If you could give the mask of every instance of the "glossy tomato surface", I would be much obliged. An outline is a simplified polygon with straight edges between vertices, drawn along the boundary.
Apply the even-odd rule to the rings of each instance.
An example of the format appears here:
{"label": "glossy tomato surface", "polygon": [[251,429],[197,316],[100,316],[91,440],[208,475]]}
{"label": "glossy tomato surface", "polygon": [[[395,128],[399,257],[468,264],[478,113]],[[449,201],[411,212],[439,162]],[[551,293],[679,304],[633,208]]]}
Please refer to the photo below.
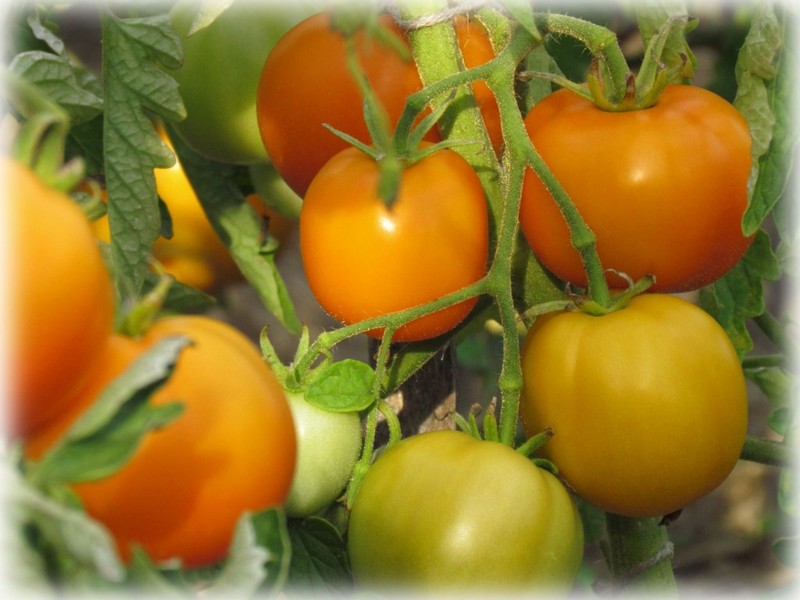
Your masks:
{"label": "glossy tomato surface", "polygon": [[115,336],[105,350],[103,363],[86,387],[74,409],[29,440],[25,451],[31,458],[39,457],[115,377],[158,340],[170,335],[188,336],[194,343],[182,351],[172,377],[150,400],[156,405],[176,401],[184,403],[184,413],[166,428],[149,434],[127,464],[107,479],[73,486],[88,512],[112,532],[122,556],[128,559],[132,545],[138,544],[156,561],[179,558],[187,568],[207,565],[225,558],[237,522],[245,511],[256,511],[283,504],[289,492],[296,460],[296,437],[291,412],[282,388],[251,342],[230,326],[203,316],[169,317],[156,322],[141,340]]}
{"label": "glossy tomato surface", "polygon": [[302,517],[314,514],[334,502],[344,491],[360,453],[362,443],[361,422],[358,414],[350,412],[331,412],[312,405],[298,392],[289,392],[287,396],[291,408],[297,436],[297,463],[291,489],[284,508],[289,517]]}
{"label": "glossy tomato surface", "polygon": [[459,592],[501,594],[508,592],[563,592],[570,589],[583,557],[583,532],[581,520],[569,493],[552,474],[539,468],[521,454],[501,443],[480,441],[460,431],[434,431],[407,438],[380,455],[367,473],[355,498],[349,524],[348,547],[355,580],[363,588],[406,592]]}
{"label": "glossy tomato surface", "polygon": [[115,307],[112,283],[89,222],[77,204],[64,194],[44,185],[30,169],[14,161],[3,160],[2,171],[7,206],[9,242],[10,300],[11,352],[13,381],[10,389],[9,424],[12,435],[26,435],[65,408],[73,391],[80,386],[101,356],[107,337],[111,334]]}
{"label": "glossy tomato surface", "polygon": [[748,417],[746,385],[738,357],[724,330],[703,309],[672,295],[648,294],[634,298],[628,307],[604,316],[590,316],[579,311],[559,313],[538,319],[526,337],[522,360],[524,387],[521,402],[521,417],[528,436],[550,427],[555,435],[543,446],[543,454],[555,463],[561,475],[580,497],[607,511],[630,517],[660,516],[675,512],[716,488],[735,466],[744,442]]}
{"label": "glossy tomato surface", "polygon": [[[741,224],[747,201],[747,182],[751,164],[750,151],[751,139],[746,121],[730,103],[708,91],[694,86],[668,85],[656,105],[648,109],[617,113],[602,111],[588,101],[567,90],[557,91],[536,105],[524,119],[531,140],[597,237],[597,248],[602,265],[638,279],[652,273],[657,277],[652,291],[683,291],[697,289],[716,280],[736,264],[752,242],[742,234]],[[530,169],[526,174],[520,214],[520,225],[536,256],[559,278],[584,286],[587,281],[577,252],[570,244],[567,227],[557,205],[536,175]],[[608,274],[609,284],[623,288],[627,282],[616,275]]]}
{"label": "glossy tomato surface", "polygon": [[197,31],[191,31],[198,13],[198,3],[190,2],[179,3],[171,12],[172,22],[180,37],[184,55],[183,65],[169,74],[179,83],[179,91],[187,112],[186,118],[174,125],[181,137],[198,153],[217,162],[240,164],[266,163],[268,158],[258,132],[256,113],[256,91],[263,64],[276,41],[308,12],[295,5],[236,0],[208,25]]}
{"label": "glossy tomato surface", "polygon": [[[291,30],[276,44],[264,65],[258,88],[257,113],[261,136],[269,156],[278,171],[295,192],[303,196],[314,176],[333,155],[348,147],[347,143],[323,127],[327,124],[366,143],[371,142],[364,118],[361,94],[347,66],[345,37],[331,26],[330,14],[322,12],[306,19]],[[357,34],[358,60],[374,92],[384,108],[392,126],[396,124],[404,108],[407,97],[423,87],[410,53],[405,59],[400,53],[360,30]],[[456,21],[459,44],[467,67],[479,66],[495,56],[485,30],[476,22],[461,18]],[[494,146],[498,149],[502,144],[498,110],[494,97],[483,82],[475,82],[473,89]],[[387,14],[380,18],[380,24],[395,34],[407,46],[404,35]],[[426,139],[438,139],[438,132],[431,132]]]}
{"label": "glossy tomato surface", "polygon": [[[323,308],[340,321],[349,324],[429,302],[479,280],[486,272],[488,249],[488,212],[480,181],[467,162],[452,150],[441,150],[403,170],[398,199],[388,208],[377,195],[379,171],[377,162],[356,148],[349,148],[330,160],[311,184],[303,204],[300,220],[300,241],[302,262],[311,290]],[[464,319],[476,302],[476,297],[413,321],[396,330],[394,341],[409,341],[431,338],[448,331]],[[374,330],[370,334],[379,338],[383,330]]]}

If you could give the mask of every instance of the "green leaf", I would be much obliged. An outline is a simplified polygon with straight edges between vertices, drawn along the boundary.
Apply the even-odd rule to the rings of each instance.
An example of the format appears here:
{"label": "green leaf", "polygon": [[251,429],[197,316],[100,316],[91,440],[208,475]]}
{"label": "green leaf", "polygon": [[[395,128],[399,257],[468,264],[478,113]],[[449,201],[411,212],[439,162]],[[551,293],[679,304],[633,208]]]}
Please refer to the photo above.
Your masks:
{"label": "green leaf", "polygon": [[317,407],[333,412],[357,412],[365,409],[372,405],[375,399],[373,389],[375,375],[374,370],[365,363],[354,359],[344,359],[320,368],[319,372],[314,376],[305,391],[306,400]]}
{"label": "green leaf", "polygon": [[269,312],[274,315],[287,331],[296,334],[300,332],[301,326],[282,276],[278,270],[273,253],[261,251],[263,244],[269,242],[264,237],[261,221],[246,200],[236,180],[238,172],[235,167],[208,160],[191,150],[177,134],[170,137],[180,158],[181,164],[213,228],[227,248],[242,273],[253,287]]}
{"label": "green leaf", "polygon": [[791,398],[791,392],[793,385],[793,378],[785,369],[778,367],[759,367],[745,369],[745,375],[756,384],[773,406],[780,406],[788,404]]}
{"label": "green leaf", "polygon": [[775,12],[773,4],[759,3],[754,13],[750,29],[738,56],[735,73],[738,88],[734,104],[748,122],[752,138],[751,155],[753,163],[748,184],[748,207],[743,218],[743,231],[747,236],[756,231],[786,190],[796,136],[791,117],[794,106],[793,96],[795,71],[794,48],[786,42],[787,25]]}
{"label": "green leaf", "polygon": [[[4,552],[13,549],[11,556],[14,563],[19,559],[26,561],[19,566],[29,569],[36,563],[27,563],[26,557],[35,556],[37,560],[42,560],[42,554],[32,554],[23,537],[23,528],[33,526],[38,530],[40,538],[39,543],[47,546],[56,556],[68,559],[72,570],[84,570],[95,573],[109,581],[118,582],[124,580],[125,570],[117,554],[113,539],[107,530],[81,510],[49,497],[21,478],[18,471],[8,464],[6,459],[0,465],[2,482],[4,518],[8,520],[8,535],[17,539],[8,540],[13,546],[4,546]],[[16,563],[13,570],[14,578],[20,577]],[[22,575],[28,577],[33,574],[29,572]]]}
{"label": "green leaf", "polygon": [[151,113],[170,120],[184,119],[185,111],[174,80],[158,67],[158,63],[176,67],[183,58],[179,40],[166,14],[143,18],[121,18],[106,12],[102,19],[103,55],[102,59],[105,106],[103,126],[104,166],[108,195],[108,212],[114,270],[118,295],[123,309],[138,298],[148,269],[153,244],[160,231],[161,219],[157,198],[153,169],[170,167],[175,161],[174,155],[161,140],[151,121]]}
{"label": "green leaf", "polygon": [[[697,26],[697,21],[688,18],[686,4],[681,0],[661,0],[657,2],[637,3],[635,6],[637,23],[646,51],[641,70],[654,69],[671,72],[678,74],[680,79],[691,79],[698,62],[685,38],[686,34]],[[646,76],[650,83],[658,76],[655,72],[649,72]],[[640,82],[641,71],[637,81],[637,88]]]}
{"label": "green leaf", "polygon": [[732,341],[740,358],[752,349],[753,343],[746,326],[748,319],[761,315],[765,309],[763,287],[763,280],[776,281],[781,277],[781,267],[771,248],[769,236],[763,231],[759,231],[745,256],[733,269],[713,284],[700,290],[699,298],[701,307],[712,315],[723,327]]}
{"label": "green leaf", "polygon": [[182,413],[183,407],[177,402],[154,407],[148,403],[150,396],[165,383],[171,374],[180,352],[190,341],[182,336],[170,336],[162,340],[131,364],[123,374],[110,383],[88,410],[77,420],[39,462],[31,464],[29,477],[41,487],[95,480],[108,476],[120,468],[135,451],[144,435],[152,430],[166,426]]}
{"label": "green leaf", "polygon": [[302,590],[340,590],[350,584],[350,571],[348,555],[342,536],[331,523],[320,517],[311,517],[301,520],[290,520],[289,531],[293,551],[289,577],[289,584]]}
{"label": "green leaf", "polygon": [[[258,534],[252,517],[249,513],[242,516],[238,521],[231,547],[222,569],[205,591],[209,596],[224,598],[233,596],[240,597],[251,597],[267,580],[269,562],[281,562],[273,552],[284,555],[286,549],[284,534],[275,530],[281,528],[281,520],[277,515],[278,511],[271,511],[270,515],[260,517],[261,534],[262,542],[268,540],[267,546],[259,544]],[[276,540],[281,542],[276,545]]]}
{"label": "green leaf", "polygon": [[268,588],[275,590],[282,588],[288,577],[292,555],[292,548],[285,515],[282,509],[268,509],[248,516],[255,534],[255,542],[261,547],[267,550],[266,569],[266,577],[261,589]]}
{"label": "green leaf", "polygon": [[41,51],[29,51],[15,56],[9,68],[16,73],[38,87],[65,110],[69,116],[72,123],[77,124],[87,121],[101,113],[103,106],[103,102],[101,98],[85,88],[76,75],[74,67],[65,57]]}
{"label": "green leaf", "polygon": [[126,581],[126,587],[138,594],[147,594],[151,597],[166,598],[185,598],[189,595],[189,591],[178,585],[174,581],[167,577],[149,557],[141,547],[134,546],[132,550],[132,557],[129,565]]}

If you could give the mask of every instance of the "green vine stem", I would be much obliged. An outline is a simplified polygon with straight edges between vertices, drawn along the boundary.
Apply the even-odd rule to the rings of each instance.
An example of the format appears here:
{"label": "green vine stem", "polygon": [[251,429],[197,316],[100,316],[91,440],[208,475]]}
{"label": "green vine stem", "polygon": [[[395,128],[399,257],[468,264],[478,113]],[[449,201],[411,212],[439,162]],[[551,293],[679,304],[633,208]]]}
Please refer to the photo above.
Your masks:
{"label": "green vine stem", "polygon": [[792,466],[793,449],[782,442],[751,436],[747,436],[740,457],[741,459],[766,465],[788,468]]}
{"label": "green vine stem", "polygon": [[677,591],[671,563],[673,547],[667,536],[666,527],[659,524],[659,520],[654,518],[636,519],[606,513],[607,546],[604,550],[611,573],[615,592],[650,592],[657,591],[663,594],[675,595]]}

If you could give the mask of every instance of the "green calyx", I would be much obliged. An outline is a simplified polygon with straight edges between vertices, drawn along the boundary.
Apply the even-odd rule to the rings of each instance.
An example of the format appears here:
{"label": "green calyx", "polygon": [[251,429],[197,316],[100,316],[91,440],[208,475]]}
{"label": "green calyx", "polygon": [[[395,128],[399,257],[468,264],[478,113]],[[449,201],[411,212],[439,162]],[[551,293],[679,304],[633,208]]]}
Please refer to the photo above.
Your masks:
{"label": "green calyx", "polygon": [[582,84],[571,81],[560,75],[527,73],[526,77],[543,77],[582,96],[603,110],[617,112],[646,109],[656,104],[662,92],[668,85],[688,82],[693,77],[696,61],[684,36],[697,26],[698,22],[684,14],[668,15],[646,7],[641,7],[637,11],[641,35],[645,44],[645,52],[639,72],[634,74],[629,67],[615,36],[607,28],[571,16],[554,14],[536,14],[536,24],[545,32],[573,37],[583,43],[593,55],[586,83]]}

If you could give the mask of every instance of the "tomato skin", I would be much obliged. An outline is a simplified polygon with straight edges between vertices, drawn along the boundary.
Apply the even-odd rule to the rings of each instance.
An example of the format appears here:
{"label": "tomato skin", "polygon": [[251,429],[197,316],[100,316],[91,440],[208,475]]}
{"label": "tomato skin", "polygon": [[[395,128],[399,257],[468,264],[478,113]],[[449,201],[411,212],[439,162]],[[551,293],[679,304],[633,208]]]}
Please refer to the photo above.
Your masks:
{"label": "tomato skin", "polygon": [[[626,273],[635,280],[654,273],[657,278],[652,290],[674,292],[696,289],[717,280],[738,262],[753,240],[742,234],[741,221],[747,204],[747,182],[751,164],[750,151],[751,139],[746,121],[731,104],[705,89],[675,84],[667,87],[657,104],[649,109],[619,113],[604,112],[572,92],[559,90],[532,108],[524,121],[532,141],[597,237],[597,250],[603,267]],[[587,283],[578,253],[570,244],[567,227],[550,194],[532,171],[526,171],[520,215],[521,227],[536,256],[558,277],[581,286]],[[610,286],[623,287],[627,284],[621,277],[608,275]]]}
{"label": "tomato skin", "polygon": [[[348,143],[322,127],[327,124],[366,143],[372,143],[364,120],[361,94],[347,67],[344,36],[331,28],[329,13],[321,12],[303,21],[291,30],[275,45],[265,63],[258,86],[257,115],[262,141],[272,162],[285,181],[299,195],[303,197],[314,176],[331,157],[348,147]],[[357,35],[358,59],[375,94],[386,111],[390,124],[394,127],[402,114],[407,97],[421,89],[422,83],[412,59],[405,60],[394,50],[360,32]],[[456,22],[457,34],[466,67],[475,67],[488,61],[495,56],[486,32],[477,22],[459,18]],[[502,146],[498,107],[486,83],[476,82],[472,87],[486,123],[490,137],[496,149]],[[380,24],[405,39],[402,32],[388,15],[382,15]],[[425,138],[431,142],[439,139],[439,133],[431,130]]]}
{"label": "tomato skin", "polygon": [[[358,149],[350,148],[340,153],[328,162],[309,187],[300,215],[300,247],[303,266],[311,289],[321,306],[335,318],[348,324],[429,302],[479,280],[485,274],[488,255],[488,218],[486,202],[479,179],[467,162],[452,150],[441,150],[403,170],[397,201],[388,209],[377,195],[378,163]],[[413,321],[397,330],[393,339],[398,342],[427,339],[447,332],[465,318],[478,299],[472,299]],[[372,330],[369,335],[380,337],[383,330]]]}
{"label": "tomato skin", "polygon": [[725,332],[707,313],[690,303],[671,295],[649,294],[634,298],[628,307],[605,316],[593,317],[579,311],[554,314],[537,320],[526,337],[522,355],[524,386],[521,402],[521,417],[528,436],[550,427],[555,434],[543,448],[543,455],[553,461],[566,481],[580,497],[607,511],[630,517],[660,516],[676,511],[716,488],[735,466],[744,442],[747,426],[747,395],[740,362]]}
{"label": "tomato skin", "polygon": [[257,349],[240,332],[221,322],[198,316],[175,316],[156,321],[140,340],[115,335],[106,350],[104,364],[98,369],[73,410],[28,441],[25,451],[31,459],[40,456],[115,377],[123,372],[131,362],[163,337],[176,334],[190,337],[194,344],[183,350],[171,379],[150,400],[155,405],[176,401],[184,402],[185,412],[167,427],[148,435],[129,462],[117,472],[104,480],[72,486],[88,512],[111,530],[123,558],[129,559],[131,544],[140,544],[155,561],[179,557],[185,567],[208,565],[225,557],[238,519],[246,511],[255,511],[283,504],[288,493],[295,465],[296,443],[291,412],[281,386],[261,358]]}
{"label": "tomato skin", "polygon": [[26,435],[68,407],[70,393],[81,384],[92,367],[100,358],[105,341],[112,331],[115,306],[112,283],[89,222],[77,204],[64,194],[48,187],[29,168],[6,158],[2,163],[3,178],[7,194],[12,282],[10,298],[11,350],[14,361],[12,371],[14,375],[9,411],[9,428],[12,435]]}
{"label": "tomato skin", "polygon": [[580,517],[566,489],[554,477],[511,448],[496,442],[479,441],[459,431],[435,431],[408,437],[382,454],[369,469],[355,498],[349,522],[348,547],[355,580],[360,586],[419,591],[467,590],[520,591],[524,587],[534,587],[540,590],[567,591],[571,586],[583,556],[583,531]]}
{"label": "tomato skin", "polygon": [[[272,163],[287,183],[298,195],[303,196],[313,177],[334,154],[348,147],[347,143],[323,127],[324,123],[366,142],[370,141],[363,115],[363,105],[359,90],[347,67],[344,36],[332,29],[329,13],[323,12],[312,16],[295,26],[275,45],[264,64],[258,85],[257,100],[257,117],[261,138]],[[413,61],[404,61],[399,53],[358,32],[358,58],[374,91],[387,113],[391,123],[395,124],[403,110],[406,97],[423,88]],[[383,16],[381,24],[399,32],[389,16]]]}
{"label": "tomato skin", "polygon": [[334,413],[319,408],[306,401],[301,393],[291,392],[286,395],[291,408],[297,436],[297,462],[291,489],[284,508],[289,517],[303,517],[316,513],[336,500],[343,491],[348,482],[362,445],[361,422],[357,413]]}
{"label": "tomato skin", "polygon": [[180,69],[168,71],[179,83],[179,91],[186,107],[187,118],[175,124],[175,129],[191,148],[203,156],[219,162],[237,164],[251,164],[268,162],[268,158],[257,129],[256,108],[256,92],[261,69],[273,45],[299,18],[282,6],[237,0],[205,28],[188,35],[197,8],[189,3],[180,4],[171,12],[172,22],[180,37],[184,53],[184,61]]}

